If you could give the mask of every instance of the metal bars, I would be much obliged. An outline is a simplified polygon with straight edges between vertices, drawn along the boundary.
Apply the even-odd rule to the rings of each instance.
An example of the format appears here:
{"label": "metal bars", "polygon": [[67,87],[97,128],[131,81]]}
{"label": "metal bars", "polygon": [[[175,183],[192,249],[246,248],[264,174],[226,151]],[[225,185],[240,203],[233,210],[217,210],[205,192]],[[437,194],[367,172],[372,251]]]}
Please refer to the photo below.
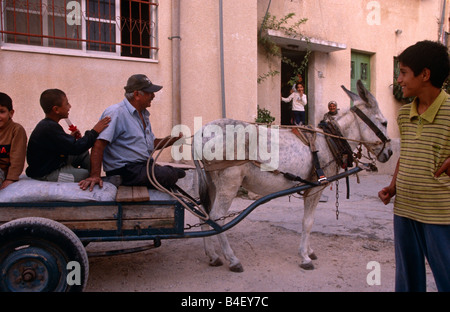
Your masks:
{"label": "metal bars", "polygon": [[145,58],[153,58],[157,49],[157,31],[156,33],[158,3],[150,0],[0,0],[1,5],[0,18],[0,38],[3,43],[21,44],[54,48],[63,48],[79,50],[86,52],[95,51],[100,52],[113,53],[119,56],[125,56]]}

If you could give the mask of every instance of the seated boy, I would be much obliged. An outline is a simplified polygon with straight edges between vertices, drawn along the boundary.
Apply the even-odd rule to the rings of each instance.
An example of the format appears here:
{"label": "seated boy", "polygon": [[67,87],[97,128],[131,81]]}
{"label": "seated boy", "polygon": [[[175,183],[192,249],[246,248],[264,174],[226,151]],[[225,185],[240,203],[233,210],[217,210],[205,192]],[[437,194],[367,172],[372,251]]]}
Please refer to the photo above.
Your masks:
{"label": "seated boy", "polygon": [[6,94],[0,92],[0,189],[4,189],[9,185],[19,180],[19,177],[23,170],[25,161],[27,137],[24,128],[19,124],[13,121],[12,118],[14,114],[12,99]]}
{"label": "seated boy", "polygon": [[29,139],[27,154],[28,167],[25,173],[32,178],[45,181],[64,182],[78,182],[89,176],[90,163],[89,150],[93,145],[100,132],[104,130],[108,125],[110,118],[106,117],[101,120],[90,130],[86,131],[83,137],[76,139],[79,131],[67,134],[59,123],[60,120],[68,117],[71,106],[65,93],[58,89],[48,89],[41,94],[40,100],[40,104],[45,114],[45,118],[39,122],[33,131]]}

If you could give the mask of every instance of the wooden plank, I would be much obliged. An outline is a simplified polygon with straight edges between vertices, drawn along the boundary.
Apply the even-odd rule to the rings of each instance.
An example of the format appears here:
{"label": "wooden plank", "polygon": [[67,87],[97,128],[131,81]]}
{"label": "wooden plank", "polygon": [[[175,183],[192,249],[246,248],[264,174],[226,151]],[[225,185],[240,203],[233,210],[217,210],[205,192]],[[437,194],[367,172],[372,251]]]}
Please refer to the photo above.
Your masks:
{"label": "wooden plank", "polygon": [[150,200],[148,191],[147,187],[143,186],[124,186],[120,185],[118,189],[116,196],[116,201],[119,202],[127,202],[146,201]]}
{"label": "wooden plank", "polygon": [[[122,226],[122,230],[129,230],[146,229],[150,227],[157,229],[169,229],[174,227],[174,218],[168,219],[148,219],[128,220],[124,220]],[[117,222],[113,220],[101,220],[97,221],[65,221],[60,223],[65,225],[69,228],[74,231],[79,230],[110,230],[114,231],[117,230]]]}
{"label": "wooden plank", "polygon": [[0,207],[0,222],[7,222],[17,218],[32,217],[41,217],[51,219],[56,221],[65,220],[90,220],[115,219],[118,212],[118,207],[115,205],[102,205],[98,206],[94,205],[89,205],[85,206],[51,206],[47,207],[43,206],[24,206]]}
{"label": "wooden plank", "polygon": [[133,190],[131,186],[122,186],[122,185],[118,187],[118,190],[116,196],[116,201],[119,202],[131,202],[133,197]]}
{"label": "wooden plank", "polygon": [[125,219],[152,218],[167,218],[174,217],[175,211],[175,205],[128,205],[124,204],[123,209],[123,214],[122,218]]}
{"label": "wooden plank", "polygon": [[[0,223],[10,221],[14,219],[28,217],[39,217],[48,218],[57,221],[67,221],[112,220],[116,220],[118,213],[118,205],[89,205],[84,206],[30,207],[0,207]],[[174,218],[175,205],[129,204],[123,204],[123,219],[135,219],[142,218],[147,219]]]}
{"label": "wooden plank", "polygon": [[148,201],[150,200],[148,188],[144,186],[133,186],[133,191],[132,189],[133,197],[133,201]]}

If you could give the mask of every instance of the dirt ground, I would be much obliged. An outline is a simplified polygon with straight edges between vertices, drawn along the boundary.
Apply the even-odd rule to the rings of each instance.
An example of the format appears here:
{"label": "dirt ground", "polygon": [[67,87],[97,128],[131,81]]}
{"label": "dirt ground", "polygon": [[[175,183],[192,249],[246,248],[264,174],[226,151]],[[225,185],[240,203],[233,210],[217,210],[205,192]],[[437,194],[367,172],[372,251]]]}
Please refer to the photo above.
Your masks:
{"label": "dirt ground", "polygon": [[[244,273],[229,272],[227,265],[211,268],[204,253],[202,238],[163,240],[161,247],[138,253],[107,257],[90,257],[90,273],[86,291],[91,292],[358,292],[390,292],[394,290],[394,274],[395,266],[392,227],[392,204],[385,206],[381,204],[376,196],[379,189],[389,183],[391,177],[387,175],[366,176],[362,173],[360,185],[352,176],[350,199],[346,199],[345,182],[339,184],[339,219],[336,221],[336,184],[328,186],[317,209],[316,220],[311,238],[311,242],[318,259],[314,261],[315,270],[307,271],[299,268],[300,260],[298,255],[303,209],[302,199],[291,196],[275,199],[259,207],[240,223],[227,232],[232,247],[244,267]],[[91,243],[87,248],[88,252],[109,248],[123,248],[142,243]],[[251,203],[250,199],[236,198],[232,207],[232,211],[239,211]],[[428,269],[428,291],[436,291],[432,276]],[[375,267],[367,265],[373,261],[379,264],[378,280],[373,276]],[[186,223],[195,224],[197,220],[186,216]]]}

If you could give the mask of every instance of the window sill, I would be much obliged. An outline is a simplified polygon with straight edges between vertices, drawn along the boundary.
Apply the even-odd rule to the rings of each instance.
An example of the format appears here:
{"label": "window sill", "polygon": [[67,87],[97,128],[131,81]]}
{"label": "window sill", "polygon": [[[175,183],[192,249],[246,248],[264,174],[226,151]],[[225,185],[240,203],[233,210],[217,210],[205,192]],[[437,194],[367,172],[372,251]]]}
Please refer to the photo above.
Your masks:
{"label": "window sill", "polygon": [[32,46],[17,44],[4,43],[0,45],[0,50],[9,51],[25,52],[34,53],[67,56],[82,57],[114,60],[123,61],[141,62],[148,63],[157,63],[160,61],[153,59],[149,59],[129,57],[119,56],[115,54],[111,53],[101,52],[85,52],[77,50],[66,49],[60,48],[50,48],[46,47]]}

